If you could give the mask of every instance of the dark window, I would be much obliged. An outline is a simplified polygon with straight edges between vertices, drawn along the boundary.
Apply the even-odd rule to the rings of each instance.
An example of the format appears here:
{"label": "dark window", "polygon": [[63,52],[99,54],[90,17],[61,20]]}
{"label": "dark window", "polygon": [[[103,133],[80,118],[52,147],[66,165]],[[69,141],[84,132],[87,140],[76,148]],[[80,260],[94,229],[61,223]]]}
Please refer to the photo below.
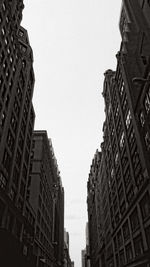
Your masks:
{"label": "dark window", "polygon": [[133,185],[131,185],[129,191],[127,193],[127,198],[129,205],[130,205],[134,197],[134,192]]}
{"label": "dark window", "polygon": [[23,37],[24,33],[22,30],[19,30],[19,36],[22,37]]}
{"label": "dark window", "polygon": [[9,170],[11,165],[10,164],[10,159],[11,159],[9,154],[5,148],[5,150],[3,158],[3,164],[5,168],[5,170],[6,168],[8,172]]}
{"label": "dark window", "polygon": [[120,254],[120,267],[122,267],[125,263],[124,251],[122,251],[124,250],[120,251],[119,256]]}
{"label": "dark window", "polygon": [[14,143],[14,139],[10,130],[8,132],[7,141],[8,147],[9,147],[11,151],[13,151]]}
{"label": "dark window", "polygon": [[9,194],[10,197],[13,202],[15,201],[16,196],[16,192],[14,188],[11,188]]}
{"label": "dark window", "polygon": [[120,230],[118,234],[117,233],[118,246],[121,247],[123,243],[122,234]]}
{"label": "dark window", "polygon": [[146,95],[146,96],[144,100],[144,104],[146,112],[149,113],[150,109],[150,100],[147,94]]}
{"label": "dark window", "polygon": [[13,173],[13,182],[16,187],[18,186],[19,177],[19,173],[17,169],[16,168],[15,166]]}
{"label": "dark window", "polygon": [[20,167],[21,161],[21,155],[19,151],[20,150],[17,150],[16,157],[16,162],[18,166],[19,167]]}
{"label": "dark window", "polygon": [[146,132],[145,138],[145,142],[147,150],[150,150],[150,136],[148,132]]}
{"label": "dark window", "polygon": [[127,247],[126,245],[126,254],[127,262],[130,262],[133,258],[133,256],[132,247],[130,243]]}
{"label": "dark window", "polygon": [[143,219],[145,219],[150,216],[150,196],[148,192],[147,192],[142,199],[140,203],[140,205],[142,213]]}
{"label": "dark window", "polygon": [[131,225],[132,231],[135,231],[139,226],[139,220],[137,210],[136,208],[131,215],[130,218]]}
{"label": "dark window", "polygon": [[150,226],[148,226],[145,230],[146,237],[147,243],[148,248],[150,249]]}
{"label": "dark window", "polygon": [[140,121],[142,128],[144,126],[145,120],[144,113],[145,112],[141,111],[140,116]]}
{"label": "dark window", "polygon": [[143,246],[142,239],[141,235],[139,236],[135,239],[134,240],[135,255],[135,256],[139,256],[143,254]]}
{"label": "dark window", "polygon": [[124,240],[126,241],[130,236],[129,227],[128,222],[127,220],[123,226],[123,232]]}
{"label": "dark window", "polygon": [[125,121],[127,129],[128,129],[131,123],[131,113],[129,109],[128,112],[126,116],[126,121]]}
{"label": "dark window", "polygon": [[122,149],[124,145],[125,141],[125,136],[123,131],[120,138],[120,148]]}
{"label": "dark window", "polygon": [[25,184],[22,180],[21,182],[20,191],[20,193],[22,197],[23,198],[24,198],[25,192]]}
{"label": "dark window", "polygon": [[7,182],[6,178],[2,172],[0,172],[0,187],[4,189],[6,188]]}

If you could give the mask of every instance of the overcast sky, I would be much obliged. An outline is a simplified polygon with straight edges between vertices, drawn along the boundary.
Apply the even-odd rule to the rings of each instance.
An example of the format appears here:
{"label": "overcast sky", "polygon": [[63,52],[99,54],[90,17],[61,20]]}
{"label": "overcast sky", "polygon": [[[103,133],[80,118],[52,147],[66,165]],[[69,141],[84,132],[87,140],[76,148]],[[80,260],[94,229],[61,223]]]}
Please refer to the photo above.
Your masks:
{"label": "overcast sky", "polygon": [[75,261],[75,267],[81,267],[81,251],[85,246],[85,227],[87,219],[87,208],[86,204],[87,192],[87,181],[93,156],[102,141],[102,128],[104,120],[104,109],[102,93],[103,87],[104,72],[108,69],[116,69],[116,55],[120,46],[120,37],[118,25],[119,21],[121,5],[121,0],[24,0],[25,8],[23,14],[23,20],[22,24],[28,31],[30,42],[33,49],[34,57],[34,68],[36,80],[33,99],[36,116],[35,129],[47,130],[48,134],[52,141],[56,157],[58,161],[60,171],[65,192],[65,226],[70,235],[70,251],[71,259]]}

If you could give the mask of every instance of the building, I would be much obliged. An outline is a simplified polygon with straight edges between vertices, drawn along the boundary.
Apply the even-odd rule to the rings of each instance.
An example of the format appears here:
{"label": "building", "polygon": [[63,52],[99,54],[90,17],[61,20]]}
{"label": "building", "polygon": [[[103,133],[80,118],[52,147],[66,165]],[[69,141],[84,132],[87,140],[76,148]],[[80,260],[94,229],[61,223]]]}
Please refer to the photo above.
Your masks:
{"label": "building", "polygon": [[69,234],[66,230],[65,228],[64,230],[64,262],[63,266],[66,267],[72,267],[72,264],[69,251]]}
{"label": "building", "polygon": [[[86,237],[86,245],[85,249],[81,251],[81,257],[82,267],[90,267],[90,257],[89,242],[89,225],[90,224],[86,223],[86,229],[85,233]],[[93,241],[94,243],[94,240],[96,244],[97,240],[96,242],[96,236],[94,239],[91,235],[91,242]],[[92,225],[91,226],[92,228]]]}
{"label": "building", "polygon": [[33,131],[32,149],[31,156],[30,175],[29,198],[29,202],[35,213],[35,228],[34,253],[37,259],[36,266],[40,267],[45,266],[59,266],[59,261],[63,260],[61,257],[61,253],[63,253],[62,242],[61,238],[64,233],[64,200],[63,202],[64,195],[63,186],[62,188],[57,162],[54,153],[51,140],[48,137],[46,131]]}
{"label": "building", "polygon": [[[7,266],[11,263],[12,266],[24,266],[26,260],[31,258],[32,250],[32,242],[34,235],[34,213],[27,201],[28,177],[32,134],[34,123],[34,112],[32,104],[32,97],[34,84],[33,59],[32,50],[29,43],[27,31],[20,26],[22,16],[23,4],[22,0],[15,0],[11,1],[3,0],[0,3],[0,89],[0,174],[0,262]],[[29,220],[25,217],[27,205],[31,215]]]}
{"label": "building", "polygon": [[97,150],[94,156],[91,167],[89,176],[88,185],[88,195],[87,199],[88,211],[88,225],[89,235],[88,239],[89,243],[88,247],[90,259],[91,266],[99,266],[99,261],[100,261],[99,257],[100,253],[99,254],[101,236],[99,232],[100,229],[99,224],[100,226],[100,221],[102,221],[102,217],[100,215],[100,210],[101,212],[100,205],[100,194],[98,184],[99,179],[98,176],[99,171],[99,167],[101,160],[101,153]]}
{"label": "building", "polygon": [[85,249],[81,251],[81,257],[82,267],[86,267],[86,250]]}
{"label": "building", "polygon": [[[105,102],[105,107],[106,117],[103,128],[104,136],[104,140],[101,146],[101,156],[99,160],[94,160],[91,167],[88,184],[88,212],[89,220],[90,248],[91,266],[114,266],[118,267],[125,266],[129,267],[134,266],[146,267],[150,266],[150,167],[149,163],[150,155],[150,131],[149,127],[150,105],[150,91],[149,89],[150,81],[150,6],[149,1],[145,1],[125,0],[122,5],[120,20],[120,29],[122,40],[120,50],[117,56],[117,66],[116,71],[109,70],[105,72],[105,76],[103,94]],[[98,233],[95,246],[92,234]]]}

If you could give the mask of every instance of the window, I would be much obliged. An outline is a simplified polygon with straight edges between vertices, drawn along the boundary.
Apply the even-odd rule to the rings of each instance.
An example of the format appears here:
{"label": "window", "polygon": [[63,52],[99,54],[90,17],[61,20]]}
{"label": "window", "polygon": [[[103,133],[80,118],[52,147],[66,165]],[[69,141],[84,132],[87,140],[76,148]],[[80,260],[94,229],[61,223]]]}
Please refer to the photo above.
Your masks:
{"label": "window", "polygon": [[146,95],[144,102],[145,109],[148,114],[150,110],[150,100],[147,94]]}
{"label": "window", "polygon": [[129,190],[127,194],[127,200],[129,204],[130,205],[133,200],[134,196],[134,194],[133,185],[132,185]]}
{"label": "window", "polygon": [[120,207],[120,212],[122,216],[123,216],[126,210],[126,205],[124,200]]}
{"label": "window", "polygon": [[137,210],[136,208],[131,215],[130,218],[131,225],[132,231],[135,231],[139,226],[139,220]]}
{"label": "window", "polygon": [[4,3],[3,2],[2,8],[4,12],[6,9],[6,7]]}
{"label": "window", "polygon": [[22,37],[23,37],[24,33],[22,30],[19,30],[19,36]]}
{"label": "window", "polygon": [[120,95],[122,96],[124,92],[124,82],[122,80],[122,83],[119,89]]}
{"label": "window", "polygon": [[140,121],[142,128],[144,126],[145,120],[145,119],[143,111],[141,111],[140,116]]}
{"label": "window", "polygon": [[128,111],[127,110],[128,102],[127,104],[127,99],[125,98],[123,102],[123,103],[122,107],[124,112]]}
{"label": "window", "polygon": [[6,60],[3,64],[3,68],[5,72],[6,71],[7,65]]}
{"label": "window", "polygon": [[145,143],[148,151],[149,149],[150,151],[150,136],[148,132],[147,132],[145,136]]}
{"label": "window", "polygon": [[13,130],[16,131],[17,127],[17,121],[14,115],[15,114],[12,114],[10,123]]}
{"label": "window", "polygon": [[4,51],[2,51],[0,55],[0,63],[3,63],[3,61],[5,57]]}
{"label": "window", "polygon": [[120,139],[120,148],[122,149],[124,145],[125,140],[125,136],[123,131]]}
{"label": "window", "polygon": [[16,162],[19,167],[20,167],[21,161],[21,155],[19,151],[20,150],[17,150],[16,157]]}
{"label": "window", "polygon": [[20,109],[18,104],[17,99],[15,99],[14,106],[14,110],[17,116],[19,116],[19,111]]}
{"label": "window", "polygon": [[11,55],[10,60],[11,65],[13,63],[13,59]]}
{"label": "window", "polygon": [[126,254],[127,262],[130,262],[133,258],[133,256],[132,247],[130,243],[127,247],[126,245]]}
{"label": "window", "polygon": [[6,107],[8,107],[10,98],[9,95],[7,95],[5,105],[6,103]]}
{"label": "window", "polygon": [[16,193],[14,189],[15,188],[11,188],[9,194],[11,200],[14,201],[15,201]]}
{"label": "window", "polygon": [[5,122],[6,116],[5,112],[3,112],[1,116],[0,125],[1,126],[3,127]]}
{"label": "window", "polygon": [[119,107],[117,103],[116,113],[115,111],[115,117],[117,118],[119,114]]}
{"label": "window", "polygon": [[23,45],[22,45],[21,49],[23,53],[25,53],[27,49],[27,47]]}
{"label": "window", "polygon": [[127,129],[128,129],[131,123],[131,113],[129,109],[126,117],[126,121],[125,121]]}
{"label": "window", "polygon": [[13,43],[14,39],[13,34],[11,37],[11,40]]}
{"label": "window", "polygon": [[5,35],[5,29],[3,27],[1,31],[3,36]]}
{"label": "window", "polygon": [[1,75],[0,80],[0,85],[2,85],[3,81],[3,77]]}
{"label": "window", "polygon": [[117,235],[118,245],[120,248],[123,244],[123,242],[121,230],[120,230],[118,234]]}
{"label": "window", "polygon": [[13,81],[11,80],[9,83],[9,87],[10,93],[13,85]]}
{"label": "window", "polygon": [[133,127],[129,136],[129,140],[130,150],[131,150],[136,142],[135,133],[134,134],[134,130]]}
{"label": "window", "polygon": [[16,167],[15,166],[13,173],[13,182],[16,187],[18,186],[19,176],[19,172],[18,172]]}
{"label": "window", "polygon": [[26,181],[27,177],[27,169],[25,165],[23,165],[22,176],[25,181]]}
{"label": "window", "polygon": [[10,130],[8,132],[7,140],[7,144],[11,151],[13,150],[14,144],[14,139]]}
{"label": "window", "polygon": [[22,99],[22,93],[20,87],[18,87],[17,90],[17,95],[20,102]]}
{"label": "window", "polygon": [[4,100],[5,95],[7,90],[6,86],[4,85],[2,89],[2,99]]}
{"label": "window", "polygon": [[125,262],[124,251],[122,251],[124,250],[120,251],[119,255],[120,253],[120,267],[124,266]]}
{"label": "window", "polygon": [[20,191],[20,196],[21,194],[22,198],[24,198],[25,192],[25,184],[22,180],[21,182]]}
{"label": "window", "polygon": [[127,220],[123,226],[123,232],[124,240],[126,241],[130,236],[129,227],[128,222]]}
{"label": "window", "polygon": [[0,187],[4,189],[6,188],[7,182],[6,178],[5,177],[1,171],[0,173]]}
{"label": "window", "polygon": [[148,226],[145,230],[146,237],[147,243],[148,248],[150,249],[150,226]]}
{"label": "window", "polygon": [[8,42],[8,39],[6,37],[5,39],[5,43],[7,46]]}
{"label": "window", "polygon": [[5,168],[5,169],[9,169],[10,167],[10,156],[6,149],[5,150],[3,157],[3,164]]}
{"label": "window", "polygon": [[139,256],[143,254],[143,247],[142,238],[140,234],[135,240],[134,238],[134,244],[135,252],[135,256]]}
{"label": "window", "polygon": [[140,203],[141,210],[143,219],[145,219],[149,217],[150,215],[150,196],[148,192],[147,192],[142,199]]}
{"label": "window", "polygon": [[6,23],[8,24],[9,23],[9,19],[7,15],[6,17]]}
{"label": "window", "polygon": [[127,188],[130,183],[132,180],[131,181],[130,171],[128,167],[124,175],[124,180],[126,188]]}
{"label": "window", "polygon": [[24,140],[20,132],[19,139],[19,145],[22,151],[23,148]]}

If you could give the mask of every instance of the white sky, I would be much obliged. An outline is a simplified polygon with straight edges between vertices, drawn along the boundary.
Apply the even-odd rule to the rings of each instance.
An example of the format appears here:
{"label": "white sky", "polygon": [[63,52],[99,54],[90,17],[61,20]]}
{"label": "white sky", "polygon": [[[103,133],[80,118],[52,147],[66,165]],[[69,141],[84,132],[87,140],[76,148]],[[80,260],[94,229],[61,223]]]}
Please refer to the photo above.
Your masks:
{"label": "white sky", "polygon": [[92,159],[97,148],[99,148],[102,140],[102,127],[104,120],[104,110],[102,93],[104,76],[103,73],[110,68],[115,70],[116,66],[116,60],[115,56],[119,49],[120,45],[120,36],[118,27],[121,4],[121,0],[29,0],[24,0],[25,8],[23,14],[24,18],[22,24],[28,31],[31,45],[33,49],[34,57],[34,68],[36,80],[33,99],[36,115],[35,129],[47,130],[49,136],[52,140],[55,153],[61,174],[63,184],[65,191],[65,226],[70,235],[70,251],[71,259],[75,261],[75,267],[81,267],[81,251],[85,246],[85,227],[87,219],[87,208],[86,204],[87,192],[87,181]]}

